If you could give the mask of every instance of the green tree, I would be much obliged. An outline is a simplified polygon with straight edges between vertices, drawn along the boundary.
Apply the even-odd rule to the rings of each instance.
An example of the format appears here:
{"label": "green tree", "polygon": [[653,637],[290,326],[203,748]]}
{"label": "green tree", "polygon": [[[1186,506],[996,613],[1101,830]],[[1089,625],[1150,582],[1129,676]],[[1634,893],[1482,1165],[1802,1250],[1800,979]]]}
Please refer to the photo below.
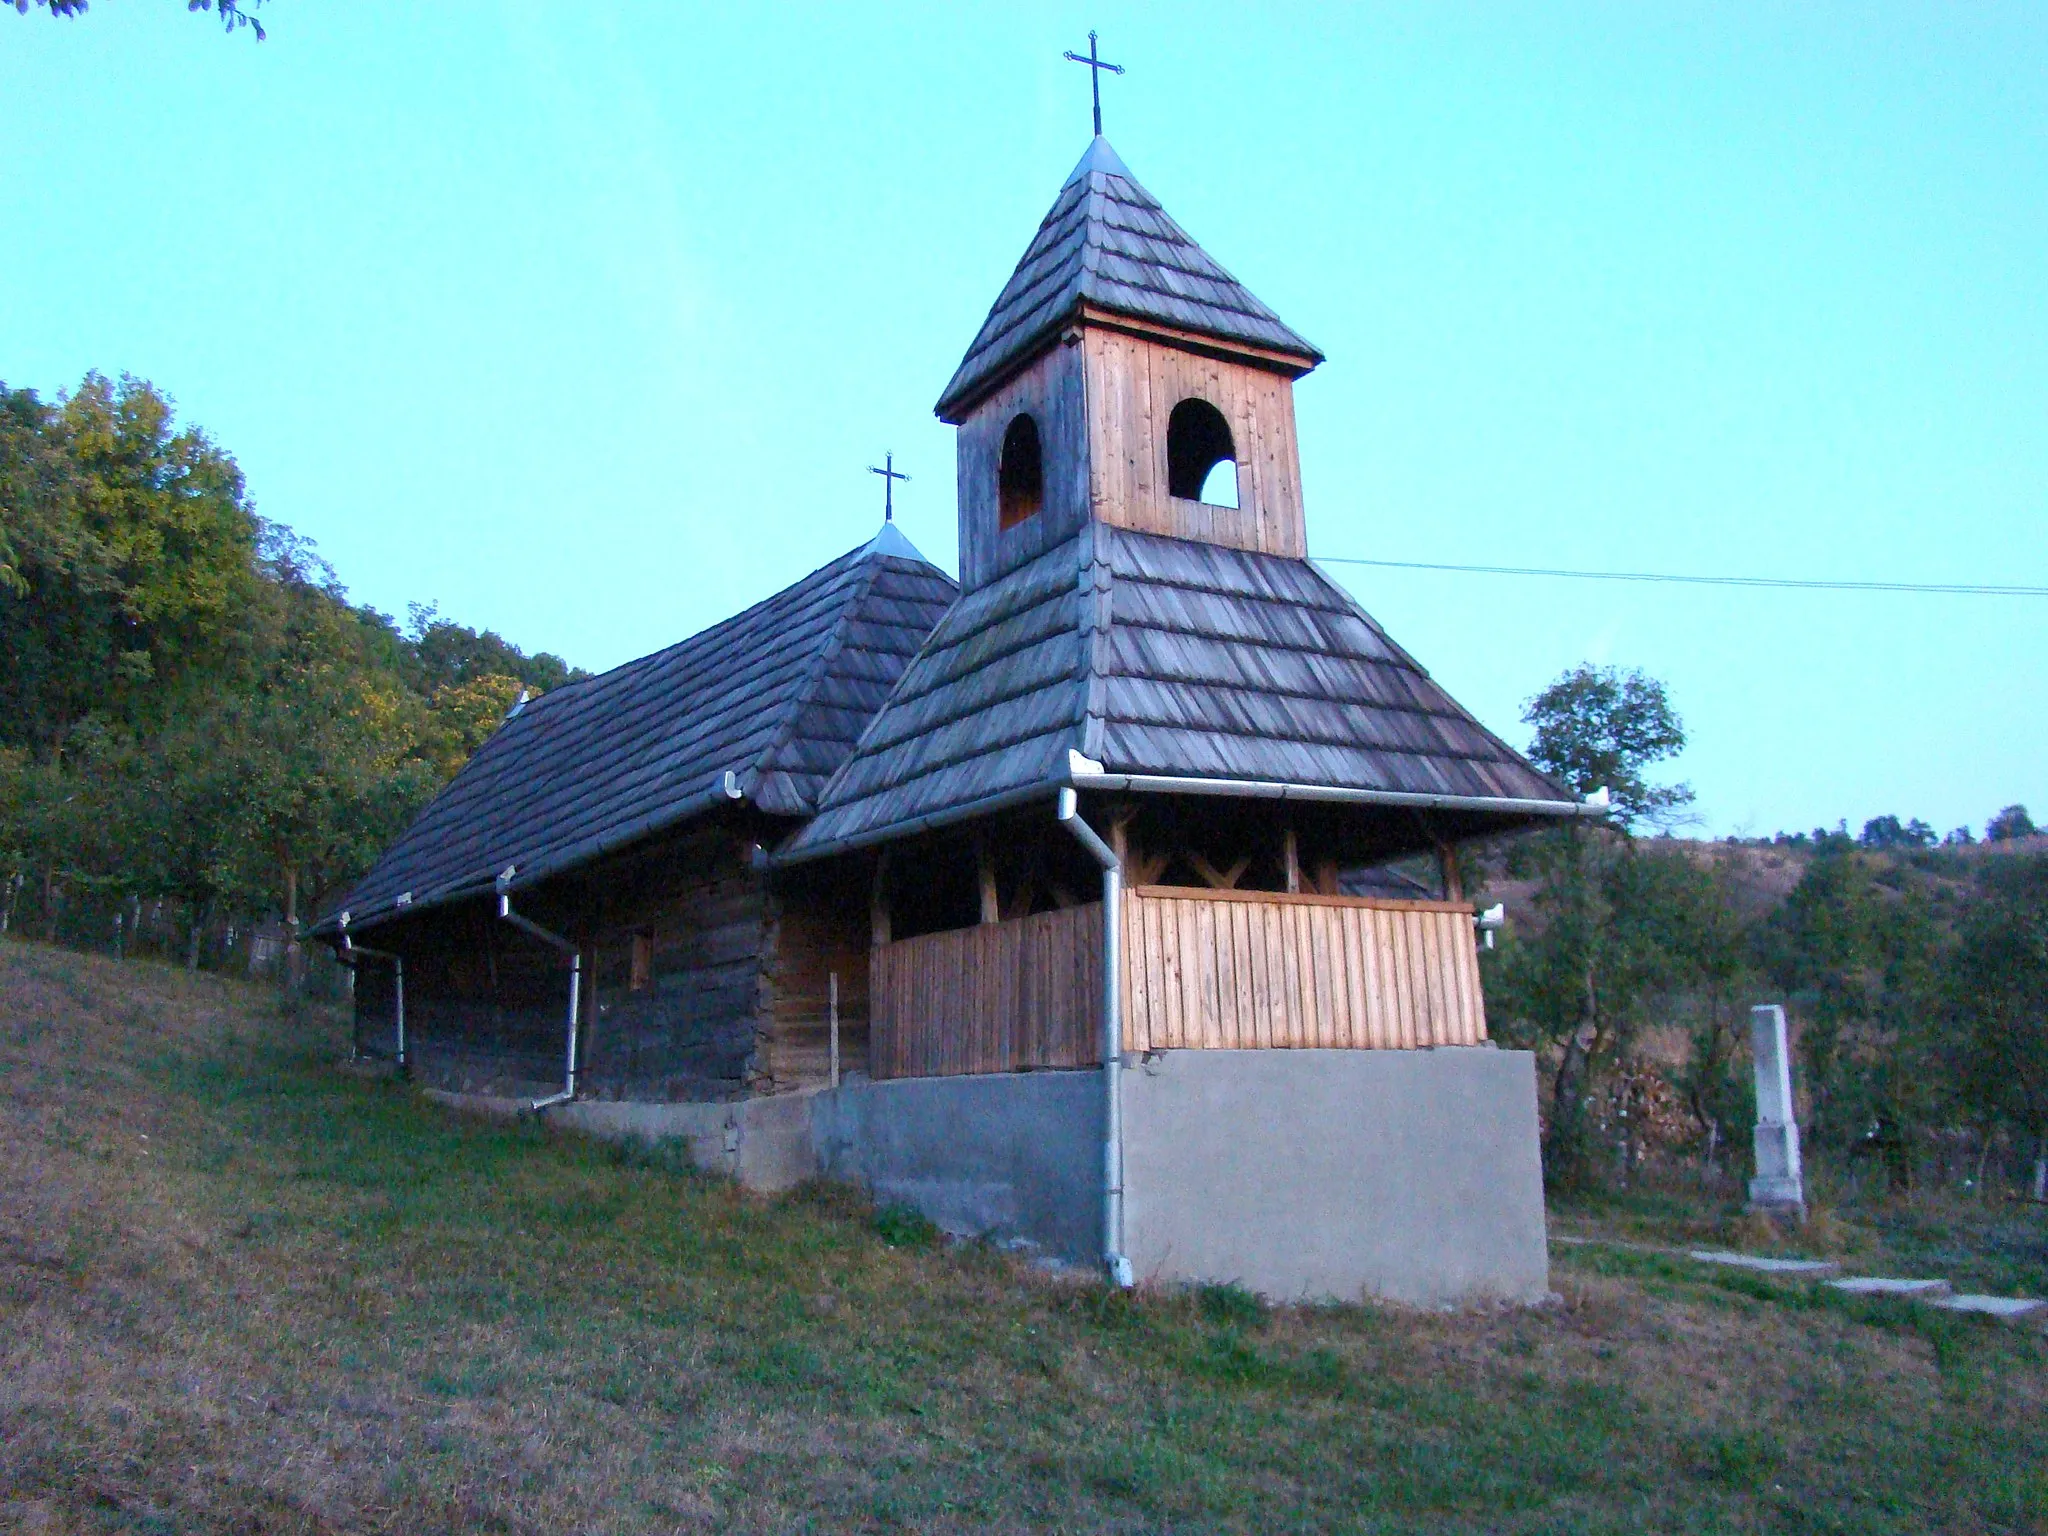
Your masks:
{"label": "green tree", "polygon": [[1998,842],[2015,840],[2033,835],[2037,830],[2025,806],[2021,804],[2013,804],[2002,809],[1991,818],[1986,827],[1986,842]]}
{"label": "green tree", "polygon": [[132,731],[168,720],[186,690],[215,684],[242,651],[240,641],[255,588],[255,525],[235,462],[195,428],[174,429],[172,403],[146,382],[125,377],[116,385],[95,372],[59,406],[43,406],[27,391],[4,392],[0,519],[8,529],[15,590],[0,601],[0,745],[24,746],[46,761],[60,756],[72,731],[90,715]]}
{"label": "green tree", "polygon": [[1582,795],[1606,788],[1618,823],[1630,829],[1642,823],[1666,829],[1680,821],[1694,797],[1688,785],[1653,786],[1645,775],[1651,766],[1680,754],[1687,740],[1681,719],[1669,701],[1663,683],[1634,668],[1627,671],[1585,663],[1566,672],[1525,705],[1523,720],[1534,729],[1529,754],[1534,763]]}
{"label": "green tree", "polygon": [[1799,1020],[1798,1046],[1807,1101],[1807,1135],[1815,1146],[1879,1155],[1894,1185],[1911,1181],[1914,1139],[1953,1107],[1936,1064],[1946,936],[1926,883],[1909,868],[1854,846],[1846,837],[1830,835],[1819,840],[1799,882],[1759,934],[1759,958]]}
{"label": "green tree", "polygon": [[1647,783],[1646,769],[1683,749],[1685,733],[1661,683],[1642,673],[1585,665],[1569,670],[1528,704],[1524,718],[1534,729],[1531,758],[1582,795],[1605,786],[1614,809],[1611,826],[1594,828],[1579,822],[1530,838],[1515,851],[1514,868],[1537,879],[1531,921],[1504,944],[1493,967],[1498,997],[1511,1018],[1507,1033],[1555,1054],[1545,1149],[1546,1174],[1554,1183],[1570,1185],[1586,1175],[1590,1154],[1587,1112],[1597,1074],[1629,1063],[1640,1027],[1654,998],[1684,982],[1693,951],[1687,917],[1701,906],[1702,874],[1679,856],[1645,854],[1630,834],[1639,821],[1669,821],[1691,797],[1685,786],[1658,788]]}
{"label": "green tree", "polygon": [[88,374],[75,394],[53,403],[0,387],[0,736],[0,901],[28,873],[49,934],[67,897],[171,899],[188,919],[187,963],[195,963],[213,915],[281,913],[290,925],[362,870],[502,720],[516,698],[583,676],[553,655],[528,656],[509,642],[416,607],[406,633],[373,609],[355,605],[312,541],[254,515],[234,461],[196,428],[176,426],[169,400],[145,381]]}
{"label": "green tree", "polygon": [[[1555,833],[1530,841],[1520,868],[1538,878],[1530,920],[1512,931],[1492,962],[1487,991],[1504,1021],[1498,1033],[1512,1042],[1554,1054],[1545,1149],[1546,1177],[1567,1188],[1588,1175],[1596,1149],[1590,1115],[1599,1081],[1636,1067],[1641,1032],[1663,1012],[1675,1011],[1674,997],[1706,976],[1726,977],[1740,968],[1741,943],[1733,942],[1712,874],[1681,849],[1642,845],[1616,829]],[[1618,1128],[1614,1152],[1624,1170],[1634,1161],[1635,1150],[1626,1126]]]}
{"label": "green tree", "polygon": [[2030,856],[1988,862],[1980,875],[1980,892],[1963,921],[1950,982],[1950,1016],[1956,1023],[1954,1065],[1966,1101],[1991,1123],[2002,1122],[2031,1145],[2035,1159],[2035,1198],[2048,1198],[2048,1052],[2048,857]]}

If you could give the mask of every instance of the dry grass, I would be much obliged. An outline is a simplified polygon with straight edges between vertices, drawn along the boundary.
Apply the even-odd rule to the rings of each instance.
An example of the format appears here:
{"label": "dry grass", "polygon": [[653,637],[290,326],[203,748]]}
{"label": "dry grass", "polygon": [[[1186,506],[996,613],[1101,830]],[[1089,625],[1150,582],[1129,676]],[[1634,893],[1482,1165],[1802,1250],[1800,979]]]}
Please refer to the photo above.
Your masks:
{"label": "dry grass", "polygon": [[1537,1312],[1442,1317],[1368,1308],[1260,1310],[1240,1294],[1123,1296],[1046,1278],[982,1248],[889,1247],[860,1203],[832,1189],[767,1203],[677,1168],[514,1127],[467,1124],[333,1068],[344,1034],[331,1016],[286,1017],[254,989],[8,943],[0,952],[0,1283],[7,1315],[0,1397],[0,1528],[61,1531],[1284,1530],[2039,1530],[2048,1501],[2048,1343],[2025,1330],[1695,1273],[1654,1256],[1577,1250],[1557,1271],[1563,1304]]}

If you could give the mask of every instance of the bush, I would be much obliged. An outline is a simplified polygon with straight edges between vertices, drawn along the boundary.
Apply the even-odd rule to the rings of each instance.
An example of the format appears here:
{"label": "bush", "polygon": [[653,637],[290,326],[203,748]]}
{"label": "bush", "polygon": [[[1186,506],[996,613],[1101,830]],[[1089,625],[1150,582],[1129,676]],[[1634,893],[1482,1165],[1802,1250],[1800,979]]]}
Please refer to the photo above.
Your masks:
{"label": "bush", "polygon": [[939,1230],[924,1214],[911,1205],[891,1204],[877,1210],[872,1219],[873,1228],[884,1243],[893,1248],[923,1249],[935,1246],[939,1237]]}

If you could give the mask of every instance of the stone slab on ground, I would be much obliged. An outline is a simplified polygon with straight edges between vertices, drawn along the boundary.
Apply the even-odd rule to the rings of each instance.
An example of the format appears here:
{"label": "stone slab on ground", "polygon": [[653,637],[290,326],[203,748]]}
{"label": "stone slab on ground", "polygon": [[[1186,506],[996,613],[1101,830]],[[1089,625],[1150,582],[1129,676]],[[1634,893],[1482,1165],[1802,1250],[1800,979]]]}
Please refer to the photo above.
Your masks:
{"label": "stone slab on ground", "polygon": [[2014,1319],[2048,1313],[2048,1301],[2032,1298],[1995,1296],[1971,1293],[1945,1295],[1933,1300],[1931,1304],[1948,1310],[1992,1316],[2003,1319]]}
{"label": "stone slab on ground", "polygon": [[1858,1295],[1892,1296],[1928,1300],[1948,1297],[1952,1288],[1947,1279],[1913,1279],[1878,1277],[1849,1277],[1830,1280],[1826,1283],[1833,1288]]}
{"label": "stone slab on ground", "polygon": [[1698,1262],[1723,1265],[1766,1273],[1819,1276],[1837,1274],[1840,1266],[1833,1261],[1772,1258],[1720,1250],[1688,1250],[1686,1256]]}

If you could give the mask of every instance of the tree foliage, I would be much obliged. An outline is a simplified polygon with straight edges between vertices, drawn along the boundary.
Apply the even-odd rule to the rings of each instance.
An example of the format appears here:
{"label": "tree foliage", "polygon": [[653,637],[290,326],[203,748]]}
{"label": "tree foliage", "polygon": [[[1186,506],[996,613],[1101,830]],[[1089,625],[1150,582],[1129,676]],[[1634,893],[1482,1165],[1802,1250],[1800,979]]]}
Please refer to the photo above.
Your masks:
{"label": "tree foliage", "polygon": [[[187,0],[187,11],[217,16],[228,33],[247,28],[258,41],[264,41],[268,35],[254,13],[265,0]],[[90,8],[90,0],[11,0],[18,13],[26,15],[32,6],[45,9],[52,18],[73,18],[84,15]]]}
{"label": "tree foliage", "polygon": [[46,923],[64,892],[176,902],[196,932],[221,911],[297,918],[355,876],[492,731],[520,691],[541,692],[578,676],[564,663],[415,608],[409,628],[355,604],[311,541],[255,515],[235,461],[197,428],[177,426],[171,401],[145,381],[89,374],[75,393],[50,403],[0,384],[0,740],[0,883],[30,868],[42,873]]}
{"label": "tree foliage", "polygon": [[[1916,1147],[1970,1125],[1983,1146],[1998,1127],[2048,1148],[2048,858],[1970,854],[1960,837],[1946,851],[1919,818],[1873,817],[1853,839],[1845,827],[1776,841],[1799,852],[1800,875],[1789,891],[1763,896],[1744,847],[1637,838],[1633,830],[1682,804],[1646,782],[1643,769],[1681,747],[1684,735],[1661,685],[1641,674],[1581,666],[1531,701],[1532,757],[1581,793],[1606,783],[1618,810],[1606,826],[1576,825],[1524,837],[1509,852],[1505,872],[1533,886],[1498,952],[1487,958],[1489,1013],[1500,1038],[1538,1051],[1548,1073],[1544,1163],[1552,1182],[1569,1186],[1597,1173],[1610,1155],[1623,1176],[1636,1155],[1638,1084],[1662,1076],[1708,1151],[1742,1144],[1754,1115],[1745,1025],[1751,1003],[1781,999],[1794,1016],[1804,1131],[1817,1152],[1855,1162],[1868,1158],[1894,1184],[1911,1181]],[[1992,820],[2009,841],[2020,818],[2004,812]],[[1643,1051],[1654,1035],[1662,1066],[1645,1067]]]}
{"label": "tree foliage", "polygon": [[2007,1120],[2033,1139],[2037,1157],[2048,1157],[2048,855],[1989,862],[1983,872],[1981,897],[1962,924],[1950,991],[1951,1016],[1958,1026],[1957,1076],[1971,1105],[1988,1120]]}
{"label": "tree foliage", "polygon": [[1587,663],[1568,671],[1525,705],[1524,722],[1534,728],[1529,752],[1533,762],[1583,796],[1606,788],[1617,820],[1627,829],[1644,823],[1666,829],[1682,819],[1694,796],[1688,785],[1652,785],[1646,770],[1682,752],[1687,737],[1662,683],[1639,670],[1624,671]]}
{"label": "tree foliage", "polygon": [[2025,806],[2021,804],[2013,804],[2002,809],[1991,818],[1986,827],[1986,842],[2004,842],[2032,836],[2037,830]]}

